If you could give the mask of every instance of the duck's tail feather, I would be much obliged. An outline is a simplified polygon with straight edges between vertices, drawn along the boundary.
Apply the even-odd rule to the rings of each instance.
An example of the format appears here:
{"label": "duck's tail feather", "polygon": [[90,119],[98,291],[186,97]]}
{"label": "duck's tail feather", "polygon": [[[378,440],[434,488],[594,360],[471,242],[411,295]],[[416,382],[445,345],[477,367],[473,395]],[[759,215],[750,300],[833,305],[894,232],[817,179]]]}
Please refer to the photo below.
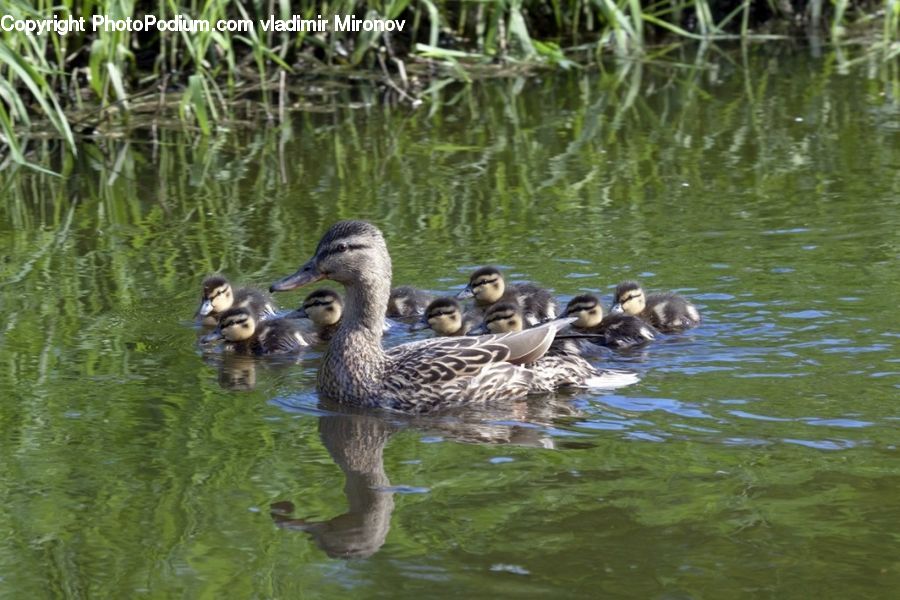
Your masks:
{"label": "duck's tail feather", "polygon": [[637,383],[640,379],[637,374],[632,372],[619,370],[602,370],[597,374],[585,379],[585,386],[592,389],[604,389],[606,390],[615,389]]}

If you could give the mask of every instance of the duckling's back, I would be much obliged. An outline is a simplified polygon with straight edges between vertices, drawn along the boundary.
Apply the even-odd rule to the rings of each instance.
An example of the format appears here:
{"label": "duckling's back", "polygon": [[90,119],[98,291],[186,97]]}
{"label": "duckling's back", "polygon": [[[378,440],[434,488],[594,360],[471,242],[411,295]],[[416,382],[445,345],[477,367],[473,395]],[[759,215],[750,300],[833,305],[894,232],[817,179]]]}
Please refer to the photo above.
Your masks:
{"label": "duckling's back", "polygon": [[410,286],[399,286],[391,290],[387,306],[386,316],[392,318],[404,318],[420,316],[425,312],[427,306],[434,298],[431,294]]}
{"label": "duckling's back", "polygon": [[694,305],[680,295],[670,292],[661,292],[647,295],[645,308],[641,316],[658,330],[667,333],[682,331],[699,325],[701,321],[699,312]]}
{"label": "duckling's back", "polygon": [[233,307],[246,307],[251,309],[261,319],[266,319],[274,315],[276,311],[276,307],[268,295],[257,289],[249,287],[243,287],[235,290],[234,294]]}
{"label": "duckling's back", "polygon": [[523,283],[510,286],[505,293],[501,301],[514,301],[521,307],[526,325],[532,326],[556,318],[558,310],[557,302],[549,291],[534,284],[528,283]]}
{"label": "duckling's back", "polygon": [[310,344],[305,336],[302,327],[294,319],[274,319],[260,323],[254,342],[254,354],[260,355],[281,354],[289,354],[298,352]]}

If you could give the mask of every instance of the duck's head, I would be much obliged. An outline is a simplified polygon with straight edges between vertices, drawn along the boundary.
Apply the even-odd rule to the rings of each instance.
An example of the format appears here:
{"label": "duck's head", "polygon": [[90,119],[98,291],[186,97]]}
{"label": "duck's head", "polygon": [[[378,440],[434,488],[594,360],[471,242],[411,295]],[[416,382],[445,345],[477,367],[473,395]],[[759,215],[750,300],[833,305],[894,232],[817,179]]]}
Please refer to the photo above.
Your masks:
{"label": "duck's head", "polygon": [[524,322],[522,312],[519,306],[513,303],[504,302],[492,305],[485,313],[483,322],[481,326],[467,333],[471,335],[492,334],[506,333],[522,331]]}
{"label": "duck's head", "polygon": [[341,318],[343,310],[343,304],[340,295],[331,289],[323,288],[310,293],[304,300],[300,308],[288,314],[283,318],[309,318],[316,326],[325,327],[337,324]]}
{"label": "duck's head", "polygon": [[475,298],[478,303],[485,304],[492,304],[498,301],[503,295],[505,291],[505,283],[501,273],[496,267],[484,267],[475,271],[471,276],[468,285],[457,296],[458,299]]}
{"label": "duck's head", "polygon": [[640,314],[644,309],[646,305],[646,299],[640,284],[634,281],[627,281],[618,285],[615,292],[615,298],[614,305],[611,310],[611,313],[623,313],[634,316]]}
{"label": "duck's head", "polygon": [[220,275],[215,275],[205,279],[202,283],[202,288],[201,303],[197,313],[199,316],[204,317],[212,313],[221,313],[231,308],[234,298],[234,293],[232,287],[227,279]]}
{"label": "duck's head", "polygon": [[201,343],[209,343],[217,340],[224,339],[230,342],[237,342],[244,341],[252,337],[255,333],[257,322],[256,318],[252,310],[246,307],[236,307],[226,311],[220,316],[218,325],[215,330],[201,339]]}
{"label": "duck's head", "polygon": [[379,229],[370,223],[363,221],[342,221],[333,225],[321,239],[312,258],[303,265],[293,274],[283,278],[271,285],[270,291],[286,291],[324,279],[330,279],[346,286],[360,284],[364,286],[384,285],[385,281],[389,287],[391,279],[391,262],[384,238]]}
{"label": "duck's head", "polygon": [[444,336],[457,334],[462,326],[462,313],[460,305],[455,299],[448,297],[442,297],[431,302],[427,307],[424,315],[422,319],[412,325],[410,329],[413,331],[430,328],[438,334]]}
{"label": "duck's head", "polygon": [[559,318],[572,317],[576,318],[572,325],[579,328],[590,328],[596,326],[602,321],[603,315],[602,307],[597,297],[589,294],[585,294],[572,298]]}

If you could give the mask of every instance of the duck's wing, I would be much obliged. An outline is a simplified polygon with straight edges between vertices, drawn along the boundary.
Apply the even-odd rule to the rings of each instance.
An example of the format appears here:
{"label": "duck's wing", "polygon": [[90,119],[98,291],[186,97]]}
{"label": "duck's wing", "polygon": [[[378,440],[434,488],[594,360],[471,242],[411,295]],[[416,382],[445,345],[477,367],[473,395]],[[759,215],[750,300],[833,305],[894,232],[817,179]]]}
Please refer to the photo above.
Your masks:
{"label": "duck's wing", "polygon": [[387,351],[394,364],[392,376],[422,383],[449,382],[460,377],[472,377],[478,375],[489,365],[497,363],[509,363],[517,365],[533,363],[547,352],[557,332],[576,319],[560,319],[535,328],[513,333],[472,337],[439,338],[398,346]]}

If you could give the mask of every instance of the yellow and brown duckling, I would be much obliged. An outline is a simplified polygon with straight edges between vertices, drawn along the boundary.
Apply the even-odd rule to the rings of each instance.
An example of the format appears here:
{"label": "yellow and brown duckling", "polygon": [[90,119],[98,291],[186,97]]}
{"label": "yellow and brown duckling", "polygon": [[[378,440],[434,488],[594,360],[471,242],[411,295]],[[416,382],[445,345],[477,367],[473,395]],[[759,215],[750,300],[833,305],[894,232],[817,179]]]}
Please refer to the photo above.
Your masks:
{"label": "yellow and brown duckling", "polygon": [[[468,330],[468,335],[498,334],[521,331],[528,328],[521,307],[512,302],[499,302],[487,308],[480,326]],[[576,355],[580,353],[581,349],[579,342],[587,342],[582,339],[564,339],[564,335],[569,329],[564,327],[554,340],[548,350],[548,355],[572,354]]]}
{"label": "yellow and brown duckling", "polygon": [[530,283],[516,284],[506,284],[502,274],[496,267],[484,267],[477,270],[471,275],[468,285],[457,295],[458,299],[474,298],[476,306],[480,311],[484,312],[491,306],[499,302],[514,302],[522,308],[523,316],[527,325],[532,326],[556,318],[557,304],[552,295],[546,290]]}
{"label": "yellow and brown duckling", "polygon": [[640,318],[662,332],[667,333],[679,332],[699,325],[702,317],[696,307],[683,297],[671,292],[645,294],[639,283],[632,281],[627,281],[618,285],[615,292],[615,298],[611,313],[615,314],[622,313]]}
{"label": "yellow and brown duckling", "polygon": [[[591,372],[599,372],[579,355],[580,348],[577,342],[585,340],[567,338],[564,330],[554,339],[546,354],[536,361],[534,365],[553,373],[566,373],[568,378],[573,373],[580,373],[585,377],[590,377]],[[470,331],[470,335],[497,334],[506,334],[520,332],[524,329],[525,320],[520,307],[512,302],[502,302],[493,305],[486,311],[483,323],[480,327]],[[558,322],[570,322],[575,319],[559,319]]]}
{"label": "yellow and brown duckling", "polygon": [[422,316],[425,312],[428,305],[434,298],[431,294],[410,286],[399,286],[391,290],[388,301],[386,316],[390,318],[408,318]]}
{"label": "yellow and brown duckling", "polygon": [[521,332],[479,337],[440,337],[398,345],[386,350],[382,345],[383,325],[389,295],[392,272],[391,260],[382,232],[372,224],[362,221],[341,221],[332,226],[320,240],[313,256],[294,273],[272,284],[271,291],[286,291],[329,277],[345,286],[344,316],[322,359],[317,378],[317,388],[322,397],[355,406],[378,407],[416,413],[468,403],[523,398],[529,393],[553,391],[562,386],[612,388],[637,382],[634,373],[598,371],[582,360],[558,365],[553,361],[543,364],[539,361],[545,354],[558,330],[567,325],[567,320],[553,321]]}
{"label": "yellow and brown duckling", "polygon": [[471,311],[464,313],[458,301],[449,297],[440,297],[431,302],[427,307],[424,315],[421,320],[415,323],[410,328],[411,332],[428,328],[432,329],[437,336],[462,336],[467,334],[469,330],[477,326],[481,322],[479,316]]}
{"label": "yellow and brown duckling", "polygon": [[561,317],[572,317],[576,319],[572,324],[573,330],[580,333],[600,334],[598,338],[589,341],[616,349],[625,349],[643,345],[654,340],[657,333],[653,327],[639,318],[624,314],[612,314],[604,317],[599,298],[590,294],[584,294],[572,298],[563,312]]}
{"label": "yellow and brown duckling", "polygon": [[245,306],[232,308],[221,314],[218,325],[213,332],[202,337],[201,344],[206,344],[225,339],[225,349],[240,355],[250,355],[254,356],[296,353],[309,344],[296,320],[286,319],[272,319],[260,321],[252,309]]}
{"label": "yellow and brown duckling", "polygon": [[196,314],[197,319],[205,326],[215,326],[224,312],[234,307],[248,307],[263,320],[275,315],[276,309],[269,296],[259,290],[247,287],[234,289],[228,280],[219,274],[205,278],[202,284],[201,302]]}
{"label": "yellow and brown duckling", "polygon": [[309,319],[312,323],[319,342],[328,342],[336,331],[343,313],[343,303],[339,293],[327,288],[322,288],[307,295],[298,309],[283,316],[284,319]]}

